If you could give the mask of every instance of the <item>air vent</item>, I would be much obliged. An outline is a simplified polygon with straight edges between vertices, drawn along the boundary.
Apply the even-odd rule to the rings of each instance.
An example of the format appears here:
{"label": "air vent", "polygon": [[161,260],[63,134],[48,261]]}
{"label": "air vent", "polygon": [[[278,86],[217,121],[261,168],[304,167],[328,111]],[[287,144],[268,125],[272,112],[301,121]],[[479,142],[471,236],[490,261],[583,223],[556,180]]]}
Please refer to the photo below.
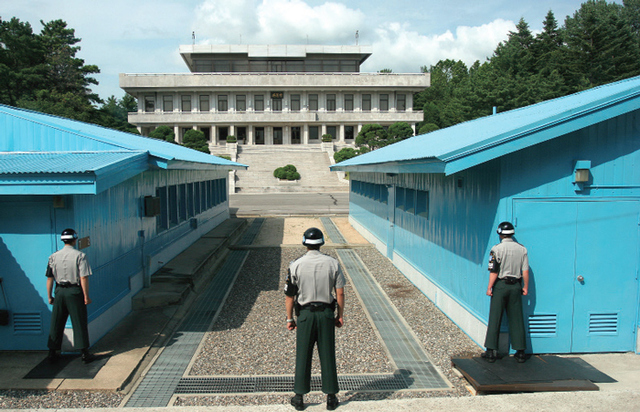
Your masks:
{"label": "air vent", "polygon": [[557,328],[557,314],[545,314],[543,315],[530,315],[528,319],[528,325],[529,333],[532,337],[535,336],[551,336],[556,334]]}
{"label": "air vent", "polygon": [[15,334],[42,334],[42,320],[40,312],[17,312],[13,314],[13,325]]}
{"label": "air vent", "polygon": [[589,333],[601,335],[602,334],[618,334],[618,313],[591,313],[589,321]]}

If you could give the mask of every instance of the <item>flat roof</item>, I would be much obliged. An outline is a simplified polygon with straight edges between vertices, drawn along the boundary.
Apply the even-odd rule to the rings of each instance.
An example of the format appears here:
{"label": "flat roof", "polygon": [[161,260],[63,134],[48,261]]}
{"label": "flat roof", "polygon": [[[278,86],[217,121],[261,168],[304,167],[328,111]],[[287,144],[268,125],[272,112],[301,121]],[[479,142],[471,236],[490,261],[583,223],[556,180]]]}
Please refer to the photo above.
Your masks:
{"label": "flat roof", "polygon": [[193,63],[193,55],[227,55],[232,54],[245,55],[251,58],[301,58],[303,59],[312,54],[335,55],[358,55],[361,65],[372,53],[372,46],[364,46],[356,45],[352,46],[342,45],[182,45],[179,49],[180,53],[190,69]]}

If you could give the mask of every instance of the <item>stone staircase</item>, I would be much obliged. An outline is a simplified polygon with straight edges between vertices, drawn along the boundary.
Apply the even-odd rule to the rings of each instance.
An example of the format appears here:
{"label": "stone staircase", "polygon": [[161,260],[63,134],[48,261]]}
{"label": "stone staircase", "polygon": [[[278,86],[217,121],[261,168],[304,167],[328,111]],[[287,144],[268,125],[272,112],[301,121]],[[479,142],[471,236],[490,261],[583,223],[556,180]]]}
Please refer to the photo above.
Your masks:
{"label": "stone staircase", "polygon": [[[275,146],[238,146],[237,162],[248,165],[248,170],[240,170],[235,172],[235,192],[244,194],[249,193],[304,192],[348,192],[348,181],[338,178],[338,173],[329,170],[331,163],[328,153],[322,150],[321,146],[279,145]],[[276,168],[285,166],[290,163],[296,167],[301,176],[299,181],[281,181],[273,176],[273,172]]]}

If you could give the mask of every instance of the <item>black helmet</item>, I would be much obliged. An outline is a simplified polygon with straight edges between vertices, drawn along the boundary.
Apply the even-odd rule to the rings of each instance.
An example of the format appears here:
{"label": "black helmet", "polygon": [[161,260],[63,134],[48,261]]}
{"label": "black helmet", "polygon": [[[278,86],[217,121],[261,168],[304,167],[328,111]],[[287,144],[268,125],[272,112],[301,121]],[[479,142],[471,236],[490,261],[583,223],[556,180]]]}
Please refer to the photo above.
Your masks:
{"label": "black helmet", "polygon": [[499,224],[497,231],[498,234],[501,235],[511,236],[515,234],[515,230],[513,225],[509,222],[506,222],[506,221]]}
{"label": "black helmet", "polygon": [[302,244],[306,246],[320,246],[324,244],[324,239],[322,231],[317,228],[313,227],[308,229],[304,232]]}
{"label": "black helmet", "polygon": [[74,229],[69,228],[64,230],[63,231],[61,235],[61,240],[66,243],[74,240],[78,238],[78,236]]}

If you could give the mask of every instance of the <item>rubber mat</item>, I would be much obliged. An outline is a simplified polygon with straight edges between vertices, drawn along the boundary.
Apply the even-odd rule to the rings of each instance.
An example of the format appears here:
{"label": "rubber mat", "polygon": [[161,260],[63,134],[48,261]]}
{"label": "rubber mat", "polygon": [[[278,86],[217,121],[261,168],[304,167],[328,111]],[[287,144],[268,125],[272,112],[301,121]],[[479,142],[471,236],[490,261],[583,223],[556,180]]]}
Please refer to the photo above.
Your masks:
{"label": "rubber mat", "polygon": [[62,354],[56,363],[50,364],[46,358],[32,369],[23,379],[93,379],[109,359],[111,355],[96,355],[96,359],[92,362],[87,364],[83,363],[79,354]]}
{"label": "rubber mat", "polygon": [[504,357],[499,359],[494,363],[489,363],[480,357],[461,359],[452,359],[453,364],[467,379],[477,391],[488,392],[531,392],[600,390],[595,383],[607,383],[616,382],[613,378],[601,372],[580,358],[567,358],[551,355],[531,356],[525,363],[519,363],[512,357]]}

